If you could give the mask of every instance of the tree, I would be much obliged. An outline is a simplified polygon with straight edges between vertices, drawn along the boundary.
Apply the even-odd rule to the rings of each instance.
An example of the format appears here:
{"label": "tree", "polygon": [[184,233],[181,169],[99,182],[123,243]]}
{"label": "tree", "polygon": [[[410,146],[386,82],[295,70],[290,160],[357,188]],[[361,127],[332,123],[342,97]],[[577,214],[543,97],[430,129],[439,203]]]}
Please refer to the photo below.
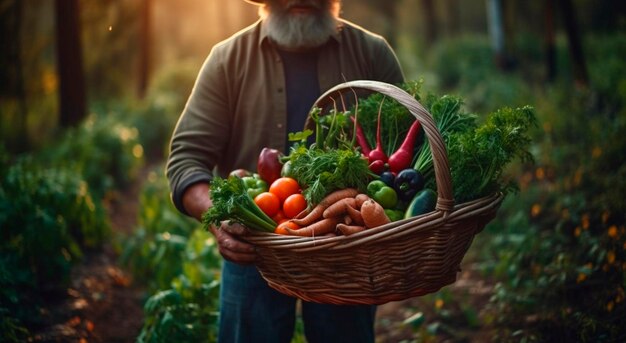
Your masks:
{"label": "tree", "polygon": [[384,19],[385,28],[382,33],[382,34],[387,40],[391,46],[395,46],[397,37],[397,18],[396,11],[398,0],[367,0],[366,3],[377,13],[381,14]]}
{"label": "tree", "polygon": [[562,12],[568,40],[568,44],[571,58],[572,58],[574,79],[577,85],[583,87],[587,87],[589,83],[587,68],[583,52],[582,44],[575,13],[573,5],[571,0],[559,0],[559,5]]}
{"label": "tree", "polygon": [[511,51],[513,24],[512,25],[513,15],[511,2],[504,0],[487,0],[487,15],[489,31],[491,37],[492,45],[494,52],[494,58],[497,66],[504,71],[512,69],[514,65],[513,53]]}
{"label": "tree", "polygon": [[[16,123],[8,125],[14,134],[11,138],[6,140],[8,145],[7,148],[13,151],[23,151],[28,149],[27,120],[26,94],[22,69],[21,42],[20,36],[22,23],[22,9],[23,3],[18,0],[4,0],[0,2],[0,52],[0,65],[4,66],[0,70],[0,100],[6,100],[10,99],[14,100],[17,105]],[[3,122],[0,127],[5,126]]]}
{"label": "tree", "polygon": [[79,5],[78,0],[55,0],[56,49],[57,63],[57,68],[59,76],[59,122],[62,127],[72,126],[78,124],[86,115],[86,94],[81,45],[80,38]]}
{"label": "tree", "polygon": [[546,64],[546,77],[549,82],[553,81],[556,75],[556,59],[555,36],[554,20],[555,4],[555,0],[546,0],[545,4],[544,13],[544,21],[545,25],[544,32],[544,37]]}
{"label": "tree", "polygon": [[141,99],[145,96],[148,86],[151,67],[151,0],[142,0],[140,11],[139,43],[139,59],[138,72],[139,76],[138,95]]}
{"label": "tree", "polygon": [[433,0],[421,0],[423,17],[425,25],[424,27],[426,47],[430,46],[434,43],[438,36],[437,23],[435,10]]}

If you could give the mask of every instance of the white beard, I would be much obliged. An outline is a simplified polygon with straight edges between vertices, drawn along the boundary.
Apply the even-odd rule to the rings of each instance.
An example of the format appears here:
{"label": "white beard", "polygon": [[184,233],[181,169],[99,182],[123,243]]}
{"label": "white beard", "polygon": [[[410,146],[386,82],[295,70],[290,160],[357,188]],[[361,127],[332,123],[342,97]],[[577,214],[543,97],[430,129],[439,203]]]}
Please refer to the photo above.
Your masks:
{"label": "white beard", "polygon": [[323,4],[319,12],[311,14],[293,15],[289,13],[278,5],[266,5],[262,10],[261,15],[264,17],[270,39],[282,48],[289,49],[303,49],[319,47],[325,43],[332,35],[336,33],[339,25],[337,18],[338,12],[338,6],[332,4],[329,0]]}

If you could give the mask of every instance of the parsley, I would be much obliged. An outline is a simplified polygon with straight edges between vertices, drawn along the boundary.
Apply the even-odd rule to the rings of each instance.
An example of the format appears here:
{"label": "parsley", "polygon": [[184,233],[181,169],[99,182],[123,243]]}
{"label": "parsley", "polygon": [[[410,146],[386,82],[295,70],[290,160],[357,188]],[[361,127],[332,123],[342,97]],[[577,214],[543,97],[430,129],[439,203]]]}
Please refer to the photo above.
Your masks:
{"label": "parsley", "polygon": [[513,184],[504,182],[503,172],[506,166],[515,159],[522,161],[532,161],[532,156],[528,150],[531,142],[529,130],[537,124],[533,108],[529,106],[520,108],[503,108],[491,113],[483,124],[475,129],[450,135],[446,144],[453,185],[455,202],[461,203],[482,197],[497,191],[509,191],[515,188]]}
{"label": "parsley", "polygon": [[356,150],[352,149],[321,149],[315,146],[307,149],[303,144],[292,150],[288,157],[291,164],[290,174],[297,180],[303,189],[303,193],[309,204],[318,204],[326,194],[338,189],[353,188],[365,190],[368,182],[371,176],[368,166],[367,160]]}

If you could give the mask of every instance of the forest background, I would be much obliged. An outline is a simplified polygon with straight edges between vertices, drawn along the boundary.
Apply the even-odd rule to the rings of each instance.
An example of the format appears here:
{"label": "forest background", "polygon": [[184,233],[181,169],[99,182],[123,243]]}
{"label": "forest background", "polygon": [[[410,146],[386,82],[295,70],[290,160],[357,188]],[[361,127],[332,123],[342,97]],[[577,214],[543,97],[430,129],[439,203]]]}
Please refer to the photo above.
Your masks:
{"label": "forest background", "polygon": [[[219,261],[210,235],[172,209],[162,169],[169,138],[201,64],[213,45],[257,20],[256,7],[242,1],[190,0],[179,1],[149,0],[90,1],[82,0],[0,0],[0,228],[0,323],[1,341],[112,340],[162,341],[214,338]],[[520,193],[507,199],[494,222],[478,235],[463,264],[462,288],[450,288],[402,305],[395,316],[381,317],[377,323],[379,341],[549,341],[622,341],[626,336],[625,274],[626,268],[626,137],[626,3],[618,1],[564,0],[530,1],[502,0],[469,1],[451,0],[343,0],[344,17],[386,37],[397,53],[408,80],[422,80],[422,92],[459,95],[470,112],[485,114],[505,106],[533,105],[540,121],[533,140],[534,164],[517,165],[510,171],[520,185]],[[123,338],[106,331],[106,319],[116,307],[104,295],[132,294],[129,302],[140,308]],[[114,288],[99,288],[89,275],[99,269]],[[295,340],[302,339],[301,326]]]}

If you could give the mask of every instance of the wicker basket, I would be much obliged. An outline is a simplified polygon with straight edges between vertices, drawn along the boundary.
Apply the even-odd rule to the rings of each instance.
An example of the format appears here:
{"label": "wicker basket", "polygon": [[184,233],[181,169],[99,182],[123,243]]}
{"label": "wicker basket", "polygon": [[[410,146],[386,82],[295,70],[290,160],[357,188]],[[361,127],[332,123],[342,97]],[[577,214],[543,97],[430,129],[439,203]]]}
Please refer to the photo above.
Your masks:
{"label": "wicker basket", "polygon": [[436,292],[441,288],[454,282],[460,269],[460,264],[474,237],[495,215],[503,198],[503,194],[496,194],[469,202],[455,205],[452,196],[451,179],[444,142],[431,116],[420,103],[402,89],[389,84],[371,81],[351,81],[336,86],[325,93],[317,100],[316,105],[347,90],[362,89],[377,92],[393,98],[408,109],[422,124],[432,152],[438,197],[436,210],[430,213],[380,226],[348,236],[326,237],[299,237],[285,236],[268,233],[254,233],[245,238],[257,246],[260,257],[257,267],[270,286],[282,293],[309,301],[334,304],[381,304]]}

